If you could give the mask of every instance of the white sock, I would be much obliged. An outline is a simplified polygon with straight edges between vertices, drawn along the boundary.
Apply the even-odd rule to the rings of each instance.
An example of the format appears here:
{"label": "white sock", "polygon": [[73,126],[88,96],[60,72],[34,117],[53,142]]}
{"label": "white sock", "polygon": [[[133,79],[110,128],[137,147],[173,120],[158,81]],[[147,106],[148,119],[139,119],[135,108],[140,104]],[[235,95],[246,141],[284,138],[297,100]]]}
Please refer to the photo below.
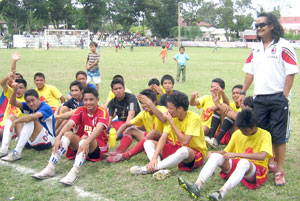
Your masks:
{"label": "white sock", "polygon": [[222,188],[220,190],[222,197],[224,197],[226,193],[237,185],[242,180],[245,175],[245,174],[249,169],[251,166],[250,161],[249,161],[246,159],[241,159],[238,163],[235,170],[233,172]]}
{"label": "white sock", "polygon": [[[144,143],[144,148],[146,152],[148,159],[151,161],[154,155],[156,147],[152,141],[150,140],[146,140]],[[158,162],[161,161],[160,155],[157,159]]]}
{"label": "white sock", "polygon": [[[86,154],[85,154],[82,152],[81,152],[77,154],[74,161],[73,167],[75,167],[80,168],[84,162],[86,158]],[[79,142],[79,148],[85,140],[84,139]]]}
{"label": "white sock", "polygon": [[215,170],[217,166],[221,166],[224,162],[224,160],[223,155],[222,155],[218,153],[212,153],[208,160],[202,169],[196,182],[195,182],[199,189],[200,189],[203,184],[207,181],[209,177],[211,177]]}
{"label": "white sock", "polygon": [[53,151],[49,160],[48,166],[53,167],[56,165],[61,158],[66,152],[68,148],[69,144],[70,146],[70,141],[67,137],[63,136],[62,135],[61,142],[62,146],[59,150],[58,148],[58,153],[54,153]]}
{"label": "white sock", "polygon": [[3,150],[7,151],[9,147],[10,142],[13,134],[13,132],[10,132],[10,128],[12,124],[12,121],[10,119],[6,119],[5,122],[5,123],[2,139],[1,150]]}
{"label": "white sock", "polygon": [[32,120],[31,122],[25,123],[21,132],[19,136],[19,137],[15,150],[16,151],[20,154],[22,151],[24,147],[33,133],[34,127],[34,123]]}
{"label": "white sock", "polygon": [[158,162],[156,167],[154,168],[157,170],[158,170],[170,167],[177,165],[181,162],[189,157],[189,152],[187,148],[188,147],[180,147],[175,153],[171,155],[159,162]]}

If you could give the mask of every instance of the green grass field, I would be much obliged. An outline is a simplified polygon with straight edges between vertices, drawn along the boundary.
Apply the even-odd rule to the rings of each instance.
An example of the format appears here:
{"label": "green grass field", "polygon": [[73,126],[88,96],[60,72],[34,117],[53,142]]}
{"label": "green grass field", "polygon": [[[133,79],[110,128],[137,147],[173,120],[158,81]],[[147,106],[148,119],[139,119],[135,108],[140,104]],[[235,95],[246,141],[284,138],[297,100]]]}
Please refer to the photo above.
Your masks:
{"label": "green grass field", "polygon": [[[178,186],[177,176],[182,176],[191,181],[196,181],[201,167],[190,173],[179,171],[177,167],[171,168],[172,177],[160,182],[153,180],[152,175],[131,176],[128,169],[135,165],[145,165],[148,161],[145,154],[140,154],[128,161],[116,164],[109,164],[104,161],[98,163],[86,162],[81,169],[79,179],[73,187],[66,187],[58,182],[69,170],[74,162],[65,159],[61,160],[56,169],[57,176],[52,179],[41,181],[34,180],[30,175],[45,167],[50,156],[50,150],[38,152],[32,150],[24,149],[23,154],[23,159],[12,164],[0,162],[0,200],[129,200],[190,200],[189,196]],[[100,87],[100,104],[104,103],[108,94],[112,77],[116,74],[120,74],[124,76],[127,87],[136,94],[147,87],[148,80],[155,77],[160,79],[164,74],[176,75],[176,65],[172,57],[177,53],[177,49],[168,52],[166,63],[163,65],[159,56],[160,47],[143,47],[135,48],[134,52],[129,52],[129,48],[115,53],[113,48],[103,48],[101,50],[100,68],[102,80]],[[1,77],[7,75],[10,70],[11,53],[18,50],[23,56],[22,60],[17,63],[17,71],[23,74],[29,84],[28,89],[34,88],[33,79],[34,72],[45,72],[47,83],[58,87],[65,96],[69,90],[69,83],[75,79],[75,71],[84,70],[86,58],[89,50],[67,49],[34,50],[30,49],[10,50],[0,50],[0,61]],[[212,79],[218,77],[224,79],[226,86],[226,93],[231,99],[231,88],[236,84],[242,84],[244,79],[243,64],[249,54],[249,49],[219,49],[219,53],[212,53],[212,49],[206,48],[186,48],[186,52],[191,58],[187,66],[187,83],[176,83],[174,89],[185,92],[189,97],[192,91],[198,91],[201,96],[209,93],[210,84]],[[250,190],[241,184],[226,195],[225,200],[300,200],[299,181],[300,181],[299,142],[300,119],[299,115],[300,111],[300,92],[298,88],[300,84],[299,74],[295,80],[293,87],[293,97],[291,105],[291,137],[287,147],[285,167],[287,184],[283,187],[275,187],[274,182],[274,175],[270,174],[267,182],[260,188],[256,190]],[[219,189],[225,182],[218,175],[218,169],[216,174],[206,183],[202,190],[202,194],[199,200],[207,200],[207,194]],[[200,114],[200,110],[192,106],[190,109]],[[248,90],[248,95],[252,94],[253,86]],[[297,51],[299,61],[300,59],[300,51]],[[14,140],[10,147],[15,145]]]}

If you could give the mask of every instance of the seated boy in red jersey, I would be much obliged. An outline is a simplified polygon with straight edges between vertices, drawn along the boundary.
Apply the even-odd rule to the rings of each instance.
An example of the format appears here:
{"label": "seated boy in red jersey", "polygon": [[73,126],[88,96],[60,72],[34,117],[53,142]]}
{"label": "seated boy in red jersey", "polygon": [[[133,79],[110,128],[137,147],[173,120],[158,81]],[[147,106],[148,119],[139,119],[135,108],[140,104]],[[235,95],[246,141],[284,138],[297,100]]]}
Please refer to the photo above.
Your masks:
{"label": "seated boy in red jersey", "polygon": [[[102,161],[102,155],[108,151],[106,130],[108,126],[108,116],[107,111],[99,107],[98,104],[99,99],[97,90],[92,88],[86,88],[83,93],[83,97],[84,107],[78,107],[68,122],[63,128],[56,139],[53,147],[53,151],[47,166],[39,173],[33,175],[34,178],[39,179],[46,179],[55,176],[55,167],[62,156],[66,153],[66,157],[70,159],[76,158],[72,168],[69,172],[60,182],[66,185],[73,185],[77,179],[77,177],[80,168],[85,160],[86,159],[92,161]],[[71,130],[74,126],[78,128],[77,133],[73,133]]]}
{"label": "seated boy in red jersey", "polygon": [[[119,129],[117,133],[117,139],[123,131],[124,133],[119,146],[114,152],[109,152],[110,156],[106,159],[107,162],[114,163],[126,160],[129,160],[132,156],[136,155],[144,150],[143,144],[146,140],[154,138],[159,138],[163,130],[164,123],[159,120],[155,115],[158,110],[162,115],[167,109],[166,107],[157,105],[156,93],[150,89],[145,89],[138,95],[138,99],[146,99],[147,102],[150,101],[151,106],[141,101],[141,105],[143,109],[137,116],[128,122],[122,125]],[[126,152],[125,152],[127,148],[131,145],[132,139],[134,137],[140,142],[133,147],[133,148]]]}
{"label": "seated boy in red jersey", "polygon": [[238,113],[237,118],[235,123],[239,129],[233,135],[229,143],[223,151],[209,152],[207,156],[208,160],[202,169],[196,182],[192,183],[181,177],[178,178],[179,185],[194,198],[198,198],[200,195],[201,189],[203,185],[213,174],[218,165],[221,169],[220,176],[224,179],[228,179],[221,189],[213,193],[209,194],[209,200],[220,200],[233,188],[240,182],[250,189],[254,189],[257,188],[267,180],[268,164],[269,159],[272,158],[272,144],[270,132],[257,127],[257,121],[252,110],[246,109]]}
{"label": "seated boy in red jersey", "polygon": [[207,150],[200,118],[197,114],[188,110],[189,104],[188,98],[184,93],[177,91],[170,95],[167,100],[168,110],[164,114],[164,116],[167,120],[169,124],[164,127],[163,133],[158,141],[148,140],[144,143],[144,148],[150,161],[146,166],[135,166],[130,169],[131,174],[135,175],[140,174],[144,174],[157,171],[153,176],[156,180],[161,180],[167,177],[171,171],[163,169],[178,165],[179,170],[190,171],[202,165]]}

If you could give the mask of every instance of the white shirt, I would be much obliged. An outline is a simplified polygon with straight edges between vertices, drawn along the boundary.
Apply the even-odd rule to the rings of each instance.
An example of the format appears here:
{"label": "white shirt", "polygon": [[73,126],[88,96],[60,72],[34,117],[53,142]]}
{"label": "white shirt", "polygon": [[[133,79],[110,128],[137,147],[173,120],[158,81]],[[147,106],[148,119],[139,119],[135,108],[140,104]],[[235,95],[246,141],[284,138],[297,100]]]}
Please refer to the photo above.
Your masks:
{"label": "white shirt", "polygon": [[283,92],[284,88],[286,75],[295,74],[299,73],[297,58],[294,49],[288,41],[282,38],[281,37],[275,45],[273,40],[264,51],[264,46],[262,41],[256,45],[252,48],[249,56],[243,68],[243,71],[254,76],[254,95],[260,95],[273,94]]}

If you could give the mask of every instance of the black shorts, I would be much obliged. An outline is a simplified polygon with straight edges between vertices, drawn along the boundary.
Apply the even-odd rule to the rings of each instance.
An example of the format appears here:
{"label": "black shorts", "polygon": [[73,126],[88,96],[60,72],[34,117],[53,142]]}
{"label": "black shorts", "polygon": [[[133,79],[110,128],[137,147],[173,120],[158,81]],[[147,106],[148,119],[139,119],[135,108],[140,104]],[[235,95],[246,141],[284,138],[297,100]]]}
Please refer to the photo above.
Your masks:
{"label": "black shorts", "polygon": [[283,144],[288,141],[289,135],[289,106],[288,101],[282,92],[274,94],[268,95],[257,95],[254,99],[253,106],[254,112],[257,118],[258,122],[257,126],[266,130],[270,132],[272,137],[272,144]]}
{"label": "black shorts", "polygon": [[[100,157],[100,149],[98,145],[95,150],[93,152],[88,154],[88,158],[91,159],[99,159]],[[73,152],[77,153],[77,150],[76,150]]]}

